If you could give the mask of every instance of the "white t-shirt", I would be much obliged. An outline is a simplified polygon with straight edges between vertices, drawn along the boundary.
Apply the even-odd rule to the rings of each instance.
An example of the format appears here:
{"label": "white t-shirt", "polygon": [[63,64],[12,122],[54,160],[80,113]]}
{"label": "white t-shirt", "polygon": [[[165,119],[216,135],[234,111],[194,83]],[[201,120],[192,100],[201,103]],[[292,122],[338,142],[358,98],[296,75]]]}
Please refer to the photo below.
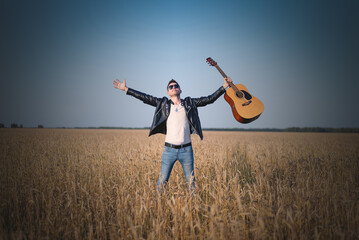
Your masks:
{"label": "white t-shirt", "polygon": [[191,142],[189,123],[185,109],[181,104],[177,105],[171,104],[169,117],[168,117],[166,125],[167,127],[167,131],[165,141],[166,142],[177,145],[186,144]]}

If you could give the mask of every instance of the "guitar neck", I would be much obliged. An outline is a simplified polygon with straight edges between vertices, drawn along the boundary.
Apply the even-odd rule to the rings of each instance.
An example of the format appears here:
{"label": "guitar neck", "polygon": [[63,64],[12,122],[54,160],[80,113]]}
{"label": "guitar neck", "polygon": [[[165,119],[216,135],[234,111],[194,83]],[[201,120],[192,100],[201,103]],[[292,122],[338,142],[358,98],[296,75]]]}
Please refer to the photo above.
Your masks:
{"label": "guitar neck", "polygon": [[[215,66],[217,69],[221,74],[224,78],[228,78],[228,77],[218,65],[215,65]],[[231,82],[228,82],[228,83],[230,86],[231,87],[237,92],[238,90],[235,85]]]}
{"label": "guitar neck", "polygon": [[221,74],[224,78],[227,78],[227,76],[223,71],[218,65],[215,65],[215,66],[217,69]]}

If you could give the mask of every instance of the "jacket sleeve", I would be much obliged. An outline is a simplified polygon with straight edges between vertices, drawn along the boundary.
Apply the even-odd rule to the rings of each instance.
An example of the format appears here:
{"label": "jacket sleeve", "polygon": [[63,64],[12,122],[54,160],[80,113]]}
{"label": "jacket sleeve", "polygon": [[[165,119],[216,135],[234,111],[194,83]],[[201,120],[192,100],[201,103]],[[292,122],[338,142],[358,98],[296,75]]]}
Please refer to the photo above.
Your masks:
{"label": "jacket sleeve", "polygon": [[198,107],[207,106],[205,105],[211,104],[217,100],[226,90],[222,86],[212,94],[208,96],[204,97],[197,98],[193,98],[192,100],[195,104]]}
{"label": "jacket sleeve", "polygon": [[127,95],[130,95],[142,101],[146,104],[148,104],[152,106],[156,107],[158,102],[160,102],[161,99],[138,91],[130,88],[128,88]]}

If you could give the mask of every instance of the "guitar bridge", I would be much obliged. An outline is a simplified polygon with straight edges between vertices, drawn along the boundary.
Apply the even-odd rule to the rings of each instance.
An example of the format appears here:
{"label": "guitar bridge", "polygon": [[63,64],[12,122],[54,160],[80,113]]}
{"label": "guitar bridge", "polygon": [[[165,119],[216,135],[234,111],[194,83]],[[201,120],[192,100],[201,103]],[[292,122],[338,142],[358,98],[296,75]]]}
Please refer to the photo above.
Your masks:
{"label": "guitar bridge", "polygon": [[252,101],[251,100],[247,102],[242,104],[242,106],[248,106]]}

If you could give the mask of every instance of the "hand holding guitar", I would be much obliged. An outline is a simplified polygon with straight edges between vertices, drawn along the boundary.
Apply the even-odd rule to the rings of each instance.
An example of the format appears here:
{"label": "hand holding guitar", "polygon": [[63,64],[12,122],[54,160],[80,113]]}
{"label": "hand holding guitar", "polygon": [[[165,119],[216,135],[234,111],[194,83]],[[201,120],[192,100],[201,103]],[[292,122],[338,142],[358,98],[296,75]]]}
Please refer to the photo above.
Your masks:
{"label": "hand holding guitar", "polygon": [[232,83],[232,79],[228,77],[224,78],[223,88],[225,88],[226,89],[229,85],[229,83]]}
{"label": "hand holding guitar", "polygon": [[115,79],[117,80],[113,81],[113,85],[114,85],[113,87],[127,92],[128,88],[126,85],[126,79],[123,80],[123,82],[120,82],[119,79]]}

